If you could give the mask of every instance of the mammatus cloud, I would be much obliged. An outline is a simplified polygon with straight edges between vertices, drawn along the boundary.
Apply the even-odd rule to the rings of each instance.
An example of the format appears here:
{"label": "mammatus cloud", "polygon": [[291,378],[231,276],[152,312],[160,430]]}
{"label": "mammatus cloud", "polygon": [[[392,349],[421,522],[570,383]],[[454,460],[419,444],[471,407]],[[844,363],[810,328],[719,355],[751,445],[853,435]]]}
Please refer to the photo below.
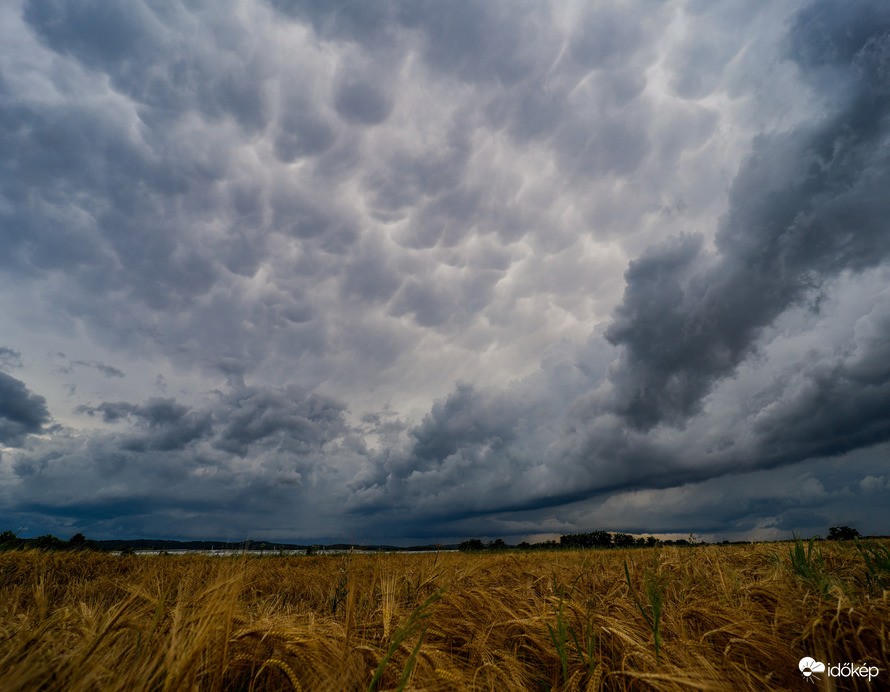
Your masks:
{"label": "mammatus cloud", "polygon": [[890,427],[887,153],[890,112],[890,12],[882,2],[660,3],[341,2],[104,3],[21,1],[0,9],[0,323],[5,327],[0,376],[0,489],[7,523],[91,534],[225,537],[443,539],[480,534],[522,537],[596,528],[773,537],[792,529],[823,531],[830,521],[885,532],[886,449]]}

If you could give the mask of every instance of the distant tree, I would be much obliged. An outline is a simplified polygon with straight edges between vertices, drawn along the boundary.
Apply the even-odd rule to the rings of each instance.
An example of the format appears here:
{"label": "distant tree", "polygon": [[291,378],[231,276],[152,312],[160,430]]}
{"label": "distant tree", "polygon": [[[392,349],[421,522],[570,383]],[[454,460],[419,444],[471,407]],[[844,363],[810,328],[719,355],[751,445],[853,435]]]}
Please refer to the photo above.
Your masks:
{"label": "distant tree", "polygon": [[560,546],[572,549],[602,547],[610,547],[612,544],[612,536],[609,532],[599,530],[587,533],[569,534],[560,537]]}
{"label": "distant tree", "polygon": [[615,533],[612,538],[614,545],[618,547],[629,547],[634,545],[635,541],[632,535],[628,534],[620,533]]}
{"label": "distant tree", "polygon": [[74,550],[100,550],[99,546],[95,541],[87,539],[82,533],[77,533],[68,540],[68,548]]}
{"label": "distant tree", "polygon": [[475,552],[484,550],[484,545],[480,539],[468,539],[468,540],[461,542],[458,547],[459,551],[464,552]]}
{"label": "distant tree", "polygon": [[528,550],[532,547],[531,544],[526,541],[523,541],[519,543],[517,547],[522,550]]}
{"label": "distant tree", "polygon": [[590,533],[591,541],[595,547],[610,547],[612,544],[612,535],[606,531],[598,530]]}
{"label": "distant tree", "polygon": [[30,542],[32,547],[42,550],[50,550],[48,551],[63,550],[68,548],[68,543],[50,534],[45,534],[34,539]]}
{"label": "distant tree", "polygon": [[8,550],[22,547],[23,543],[23,540],[19,538],[12,530],[4,530],[0,535],[0,550]]}
{"label": "distant tree", "polygon": [[654,547],[659,543],[658,539],[657,539],[652,536],[647,536],[645,540],[646,540],[646,543],[647,547]]}
{"label": "distant tree", "polygon": [[499,538],[495,540],[490,542],[486,546],[488,550],[503,550],[507,548],[506,543],[501,539]]}
{"label": "distant tree", "polygon": [[573,534],[562,535],[560,538],[559,543],[561,547],[573,549],[592,547],[589,536],[589,534],[583,533]]}
{"label": "distant tree", "polygon": [[829,531],[828,540],[852,540],[860,536],[859,532],[855,529],[847,526],[840,526],[838,527],[830,527]]}

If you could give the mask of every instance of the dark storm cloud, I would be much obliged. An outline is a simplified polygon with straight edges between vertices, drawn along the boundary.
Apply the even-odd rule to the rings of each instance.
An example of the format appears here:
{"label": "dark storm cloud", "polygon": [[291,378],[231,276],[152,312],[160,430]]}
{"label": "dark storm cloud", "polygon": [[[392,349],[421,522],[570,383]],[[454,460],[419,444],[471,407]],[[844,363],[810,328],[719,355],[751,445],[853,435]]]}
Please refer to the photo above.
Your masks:
{"label": "dark storm cloud", "polygon": [[47,409],[45,398],[30,391],[23,382],[0,371],[0,443],[13,447],[21,445],[28,435],[43,432],[43,426],[50,421],[50,415]]}
{"label": "dark storm cloud", "polygon": [[[703,411],[703,399],[758,350],[765,329],[794,306],[817,317],[820,302],[837,284],[884,262],[887,254],[887,166],[879,144],[886,136],[887,116],[883,53],[890,23],[878,24],[871,15],[870,30],[840,64],[856,87],[842,104],[836,105],[819,121],[757,138],[732,187],[729,212],[716,237],[716,256],[706,251],[702,236],[687,233],[650,246],[627,270],[625,296],[604,336],[622,351],[608,372],[609,386],[579,397],[565,419],[554,424],[513,426],[528,411],[545,416],[548,408],[515,399],[523,389],[484,395],[464,384],[439,403],[410,434],[414,442],[401,458],[383,463],[389,474],[372,476],[373,484],[387,483],[394,497],[411,498],[416,520],[434,525],[451,517],[477,518],[499,510],[528,511],[645,487],[667,489],[735,472],[786,465],[810,459],[838,457],[888,440],[887,371],[883,364],[883,321],[869,318],[872,337],[857,346],[855,360],[810,358],[804,370],[788,380],[794,386],[766,388],[748,403],[750,420],[735,420],[736,431],[700,437],[720,411]],[[420,318],[436,324],[443,293],[417,291],[410,300]],[[754,499],[738,512],[747,517],[761,516],[771,501]],[[368,485],[357,489],[357,498],[366,493],[385,514],[386,501]],[[813,23],[803,15],[791,26],[791,39]],[[838,34],[849,34],[839,18],[822,23]],[[791,54],[806,77],[817,68]],[[540,444],[539,464],[531,463],[533,443]],[[796,520],[790,515],[772,525],[790,526]],[[455,487],[475,489],[470,495],[451,492]],[[679,526],[692,520],[673,511]],[[664,422],[678,431],[652,429]],[[356,500],[361,512],[372,506]]]}
{"label": "dark storm cloud", "polygon": [[123,447],[134,451],[157,450],[180,450],[210,434],[212,429],[211,416],[207,413],[192,411],[189,407],[179,404],[173,399],[154,398],[132,409],[131,415],[137,418],[141,424],[147,428],[147,433],[134,435],[124,443]]}
{"label": "dark storm cloud", "polygon": [[208,412],[197,412],[171,398],[155,398],[147,400],[144,404],[136,405],[126,402],[104,402],[95,407],[80,406],[75,409],[75,413],[85,413],[91,416],[100,412],[105,423],[115,423],[131,420],[140,431],[129,435],[122,443],[122,448],[131,451],[143,452],[149,450],[167,451],[184,449],[188,445],[209,435],[212,429],[212,418]]}
{"label": "dark storm cloud", "polygon": [[[887,135],[890,94],[886,88],[887,57],[890,53],[890,13],[868,3],[851,4],[840,11],[836,3],[820,3],[801,13],[790,29],[791,55],[806,76],[826,66],[846,71],[856,87],[838,112],[827,116],[825,122],[759,138],[735,181],[730,194],[730,210],[716,237],[717,260],[702,257],[690,239],[678,239],[650,250],[627,270],[625,296],[605,337],[612,343],[624,347],[622,359],[609,376],[616,389],[610,406],[636,428],[647,430],[662,422],[679,424],[699,411],[701,400],[721,378],[728,376],[749,355],[760,332],[790,306],[816,293],[826,280],[844,271],[859,271],[882,262],[890,251],[887,221],[890,208],[888,168],[880,144]],[[698,268],[701,264],[713,265],[703,272]]]}
{"label": "dark storm cloud", "polygon": [[[86,436],[71,435],[72,431],[58,430],[52,441],[21,454],[11,466],[17,482],[14,490],[4,489],[6,507],[45,525],[75,521],[96,531],[195,536],[220,535],[222,521],[246,522],[258,528],[313,526],[312,531],[319,536],[331,512],[312,495],[318,491],[326,498],[334,487],[350,478],[355,467],[349,460],[352,448],[361,451],[362,445],[345,420],[343,406],[331,398],[296,387],[232,387],[202,408],[188,407],[171,398],[152,398],[142,403],[105,402],[82,413],[101,413],[106,421],[128,426]],[[321,452],[330,445],[342,469],[332,466]],[[232,538],[240,538],[244,530],[240,522]],[[182,526],[184,516],[191,520]]]}
{"label": "dark storm cloud", "polygon": [[76,406],[75,413],[83,413],[92,416],[97,413],[101,413],[104,422],[113,423],[124,419],[132,413],[136,407],[132,404],[125,402],[104,402],[95,407],[84,405]]}
{"label": "dark storm cloud", "polygon": [[406,446],[393,444],[380,454],[370,454],[366,471],[350,485],[353,492],[347,506],[357,516],[373,515],[376,523],[398,522],[399,508],[406,503],[412,507],[412,523],[417,532],[426,523],[432,533],[437,525],[462,518],[479,517],[510,508],[524,511],[571,502],[588,491],[579,487],[580,480],[589,486],[591,475],[578,469],[576,458],[567,462],[557,457],[554,446],[564,436],[563,425],[568,404],[602,380],[599,368],[604,368],[614,353],[597,342],[582,350],[593,373],[579,368],[578,351],[564,343],[550,349],[540,371],[503,389],[482,389],[466,383],[457,386],[451,394],[435,402],[420,424],[409,428]]}
{"label": "dark storm cloud", "polygon": [[426,462],[443,460],[463,447],[486,443],[503,444],[515,438],[517,425],[521,419],[516,415],[519,411],[504,409],[503,403],[483,396],[470,385],[460,386],[442,402],[437,402],[419,426],[409,432],[414,439],[412,452],[419,459]]}
{"label": "dark storm cloud", "polygon": [[782,403],[774,402],[772,415],[753,426],[759,438],[759,452],[764,466],[817,457],[835,457],[859,449],[865,449],[890,439],[890,306],[883,304],[857,321],[855,342],[844,358],[831,357],[811,362],[805,376],[783,384],[794,392],[793,396],[781,396]]}
{"label": "dark storm cloud", "polygon": [[890,13],[882,2],[814,3],[656,2],[542,3],[471,1],[117,3],[19,0],[0,11],[0,321],[16,338],[0,349],[0,366],[16,370],[0,400],[0,429],[2,502],[48,530],[78,522],[106,535],[297,536],[528,534],[592,529],[749,532],[788,530],[810,512],[829,522],[848,517],[855,500],[874,509],[890,487],[873,451],[887,441],[890,325],[886,285]]}
{"label": "dark storm cloud", "polygon": [[325,444],[351,432],[343,416],[344,406],[331,398],[293,386],[284,388],[234,387],[214,406],[198,411],[171,398],[154,397],[141,404],[122,402],[104,402],[95,407],[79,406],[76,412],[91,415],[100,413],[104,422],[117,423],[129,420],[136,424],[126,435],[125,449],[140,452],[149,450],[180,451],[197,441],[212,435],[213,447],[244,458],[254,443],[289,453],[304,453],[319,449]]}
{"label": "dark storm cloud", "polygon": [[283,389],[261,388],[250,388],[238,389],[225,399],[221,415],[223,419],[221,432],[215,444],[218,448],[243,457],[250,451],[252,445],[270,445],[293,454],[305,454],[346,433],[347,427],[344,416],[345,405],[321,394],[307,392],[298,386],[289,386]]}

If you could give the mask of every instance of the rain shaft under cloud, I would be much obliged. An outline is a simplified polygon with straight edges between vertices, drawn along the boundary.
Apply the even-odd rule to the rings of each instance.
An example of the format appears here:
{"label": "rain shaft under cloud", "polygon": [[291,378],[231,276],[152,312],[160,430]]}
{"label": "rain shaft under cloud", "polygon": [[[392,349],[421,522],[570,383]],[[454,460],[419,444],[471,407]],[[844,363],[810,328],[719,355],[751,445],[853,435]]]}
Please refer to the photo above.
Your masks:
{"label": "rain shaft under cloud", "polygon": [[304,3],[273,0],[115,3],[23,0],[0,8],[0,424],[0,493],[5,523],[34,533],[227,538],[438,540],[484,535],[512,538],[597,529],[768,538],[845,523],[886,534],[890,424],[890,11],[884,2],[651,2],[533,3],[455,2]]}

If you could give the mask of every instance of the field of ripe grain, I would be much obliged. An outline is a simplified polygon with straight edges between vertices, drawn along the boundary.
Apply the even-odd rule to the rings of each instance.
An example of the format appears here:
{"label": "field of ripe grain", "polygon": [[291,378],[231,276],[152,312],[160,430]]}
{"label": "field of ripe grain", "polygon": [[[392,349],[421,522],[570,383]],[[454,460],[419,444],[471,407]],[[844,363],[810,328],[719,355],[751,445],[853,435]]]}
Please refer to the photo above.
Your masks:
{"label": "field of ripe grain", "polygon": [[[646,690],[886,689],[890,681],[889,550],[880,544],[824,543],[812,548],[794,544],[529,553],[289,557],[120,556],[101,553],[0,552],[0,690],[85,690]],[[876,679],[820,677],[812,688],[797,667],[805,655],[827,663],[864,663],[881,669]]]}

